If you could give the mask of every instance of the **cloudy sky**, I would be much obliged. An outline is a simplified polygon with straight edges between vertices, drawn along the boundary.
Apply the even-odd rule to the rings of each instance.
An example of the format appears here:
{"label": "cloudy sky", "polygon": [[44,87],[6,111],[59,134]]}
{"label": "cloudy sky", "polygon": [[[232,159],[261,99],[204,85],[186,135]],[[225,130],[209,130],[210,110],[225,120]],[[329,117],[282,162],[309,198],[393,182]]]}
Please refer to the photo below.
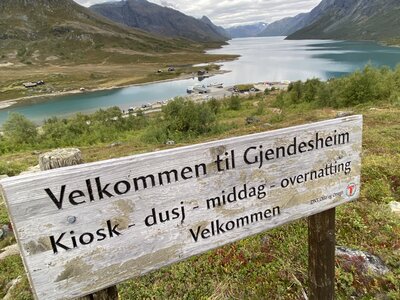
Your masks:
{"label": "cloudy sky", "polygon": [[[205,15],[209,17],[215,24],[227,27],[244,23],[265,22],[272,22],[288,16],[293,16],[299,13],[309,11],[318,4],[322,0],[216,0],[150,0],[150,2],[171,7],[191,16],[198,17]],[[89,6],[98,3],[108,2],[111,0],[74,0],[82,5]]]}

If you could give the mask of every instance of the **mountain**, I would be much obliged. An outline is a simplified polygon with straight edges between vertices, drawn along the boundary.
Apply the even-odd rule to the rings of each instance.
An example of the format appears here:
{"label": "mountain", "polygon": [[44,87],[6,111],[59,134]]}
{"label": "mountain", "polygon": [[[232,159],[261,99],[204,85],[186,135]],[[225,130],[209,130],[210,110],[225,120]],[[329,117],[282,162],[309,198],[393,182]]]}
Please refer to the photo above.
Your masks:
{"label": "mountain", "polygon": [[220,31],[208,18],[199,20],[193,17],[188,16],[178,11],[171,8],[165,7],[143,0],[127,0],[116,2],[108,2],[91,6],[90,9],[99,14],[116,22],[162,36],[177,37],[184,38],[200,42],[222,42],[228,40]]}
{"label": "mountain", "polygon": [[[289,17],[279,20],[268,25],[267,28],[258,36],[288,36],[301,29],[317,21],[324,13],[330,7],[332,0],[323,0],[314,9],[307,13],[301,13],[293,17]],[[343,1],[350,2],[347,0],[341,0]]]}
{"label": "mountain", "polygon": [[286,36],[291,34],[304,27],[307,23],[306,19],[307,15],[306,13],[302,13],[302,14],[297,15],[294,17],[288,17],[274,22],[269,24],[265,29],[258,34],[258,36]]}
{"label": "mountain", "polygon": [[394,0],[324,0],[308,14],[311,14],[319,16],[311,22],[288,37],[288,39],[344,39],[367,40],[386,40],[400,37],[400,0]]}
{"label": "mountain", "polygon": [[113,22],[92,12],[70,0],[0,0],[0,57],[9,61],[19,61],[27,64],[38,63],[93,63],[105,60],[121,62],[127,57],[140,57],[145,59],[154,60],[150,55],[175,52],[194,47],[186,41],[162,38],[142,31],[129,28]]}
{"label": "mountain", "polygon": [[254,37],[258,35],[264,30],[265,30],[268,24],[263,22],[259,22],[257,23],[246,25],[240,25],[227,28],[226,30],[230,35],[233,38]]}
{"label": "mountain", "polygon": [[213,23],[207,16],[203,16],[200,20],[201,21],[207,25],[210,29],[211,30],[216,33],[220,35],[226,39],[230,39],[230,35],[222,26],[218,26]]}

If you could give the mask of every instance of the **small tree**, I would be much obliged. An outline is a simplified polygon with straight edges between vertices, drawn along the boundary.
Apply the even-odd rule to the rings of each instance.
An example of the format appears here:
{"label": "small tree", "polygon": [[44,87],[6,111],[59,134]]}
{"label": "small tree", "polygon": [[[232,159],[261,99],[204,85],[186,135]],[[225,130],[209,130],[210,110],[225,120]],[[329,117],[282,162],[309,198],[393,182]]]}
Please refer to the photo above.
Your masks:
{"label": "small tree", "polygon": [[3,129],[4,133],[6,139],[13,143],[18,144],[34,144],[37,140],[38,134],[36,129],[36,125],[31,121],[21,114],[17,113],[12,113],[7,120],[3,125]]}

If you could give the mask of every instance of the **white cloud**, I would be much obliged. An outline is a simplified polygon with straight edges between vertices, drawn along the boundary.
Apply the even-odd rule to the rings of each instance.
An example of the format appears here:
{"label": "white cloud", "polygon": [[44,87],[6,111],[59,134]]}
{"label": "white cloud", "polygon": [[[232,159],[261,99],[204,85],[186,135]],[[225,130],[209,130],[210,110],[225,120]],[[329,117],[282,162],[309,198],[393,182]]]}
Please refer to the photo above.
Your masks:
{"label": "white cloud", "polygon": [[[195,0],[150,0],[150,2],[174,8],[188,15],[196,17],[200,17],[204,15],[208,16],[215,24],[227,27],[244,23],[261,22],[272,22],[288,16],[293,16],[299,13],[309,11],[318,4],[321,0],[234,0]],[[74,0],[78,3],[85,6],[88,6],[99,3],[109,2],[111,0]]]}

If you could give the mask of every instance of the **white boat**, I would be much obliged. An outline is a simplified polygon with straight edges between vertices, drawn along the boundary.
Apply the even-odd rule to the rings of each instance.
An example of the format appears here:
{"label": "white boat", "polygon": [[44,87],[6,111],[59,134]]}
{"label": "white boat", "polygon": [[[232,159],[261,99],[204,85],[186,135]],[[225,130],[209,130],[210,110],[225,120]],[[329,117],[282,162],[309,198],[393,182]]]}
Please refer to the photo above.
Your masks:
{"label": "white boat", "polygon": [[223,83],[212,83],[208,85],[208,87],[219,88],[223,88]]}

